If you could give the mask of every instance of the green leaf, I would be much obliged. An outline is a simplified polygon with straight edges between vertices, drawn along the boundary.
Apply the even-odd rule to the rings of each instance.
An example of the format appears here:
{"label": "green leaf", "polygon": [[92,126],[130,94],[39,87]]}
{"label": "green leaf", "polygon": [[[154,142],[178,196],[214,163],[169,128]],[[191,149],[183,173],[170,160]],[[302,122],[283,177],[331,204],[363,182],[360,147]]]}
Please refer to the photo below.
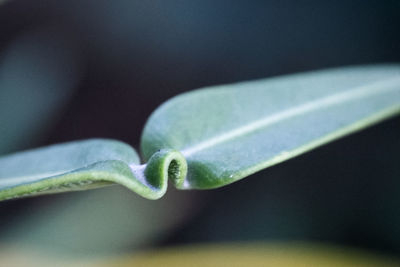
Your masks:
{"label": "green leaf", "polygon": [[[15,154],[0,158],[0,200],[44,194],[90,189],[112,184],[118,183],[147,198],[154,199],[160,198],[166,192],[168,175],[177,181],[182,180],[186,174],[186,163],[178,151],[161,150],[154,155],[147,165],[139,165],[139,157],[132,147],[119,141],[103,139],[90,139],[45,147]],[[180,169],[176,169],[177,161],[183,161],[179,165]],[[177,171],[176,175],[171,171]]]}
{"label": "green leaf", "polygon": [[400,108],[400,65],[379,65],[371,66],[351,67],[289,75],[276,78],[213,87],[191,92],[175,97],[156,110],[149,120],[143,132],[141,147],[146,160],[158,149],[167,148],[179,150],[188,162],[188,176],[179,187],[183,189],[202,189],[219,187],[236,181],[260,170],[296,156],[326,143],[380,121],[399,112]]}
{"label": "green leaf", "polygon": [[[102,180],[96,179],[97,175],[104,175],[108,172],[122,173],[125,171],[123,163],[128,163],[133,162],[138,163],[139,159],[135,151],[130,147],[119,142],[108,140],[88,140],[56,145],[15,154],[0,158],[0,197],[4,199],[11,197],[23,196],[27,195],[85,189],[94,187],[105,184]],[[89,176],[91,172],[96,172],[97,170],[98,174]]]}
{"label": "green leaf", "polygon": [[87,189],[117,182],[147,198],[156,199],[165,194],[168,178],[180,189],[203,189],[219,187],[236,181],[260,170],[296,156],[340,137],[371,125],[400,112],[400,67],[396,65],[375,66],[353,67],[305,73],[249,82],[212,87],[180,95],[170,100],[156,110],[147,123],[143,132],[141,146],[143,154],[148,163],[140,165],[136,152],[128,145],[112,140],[88,140],[52,146],[0,158],[0,200],[30,195]]}

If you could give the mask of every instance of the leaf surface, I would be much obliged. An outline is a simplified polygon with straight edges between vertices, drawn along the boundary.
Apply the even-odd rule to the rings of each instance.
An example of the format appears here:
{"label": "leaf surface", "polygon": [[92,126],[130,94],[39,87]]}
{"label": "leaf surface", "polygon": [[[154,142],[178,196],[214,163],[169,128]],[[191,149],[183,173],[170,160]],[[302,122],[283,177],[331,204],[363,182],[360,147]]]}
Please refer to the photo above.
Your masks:
{"label": "leaf surface", "polygon": [[119,183],[147,198],[154,199],[159,198],[166,192],[168,178],[180,189],[204,189],[220,187],[238,180],[260,170],[296,156],[345,135],[364,128],[400,112],[400,65],[379,65],[372,66],[351,67],[304,73],[248,82],[213,87],[182,94],[168,101],[156,110],[149,119],[142,134],[141,148],[147,164],[140,165],[138,154],[128,145],[115,140],[95,139],[66,143],[14,154],[0,158],[0,200],[18,197],[67,191],[88,189],[115,183]]}
{"label": "leaf surface", "polygon": [[236,181],[260,170],[296,156],[345,135],[366,127],[398,113],[400,109],[400,67],[396,65],[370,66],[350,67],[296,74],[261,80],[213,87],[199,90],[177,96],[164,104],[153,113],[145,127],[142,137],[141,148],[146,160],[158,149],[167,148],[179,150],[188,161],[188,174],[180,189],[203,189],[219,187]]}
{"label": "leaf surface", "polygon": [[91,139],[89,140],[72,142],[64,144],[60,144],[18,153],[0,158],[0,199],[4,199],[59,192],[89,189],[111,184],[114,183],[119,183],[124,185],[140,194],[151,194],[151,188],[146,182],[141,180],[134,176],[130,167],[131,164],[139,164],[139,157],[132,147],[119,141],[100,139]]}

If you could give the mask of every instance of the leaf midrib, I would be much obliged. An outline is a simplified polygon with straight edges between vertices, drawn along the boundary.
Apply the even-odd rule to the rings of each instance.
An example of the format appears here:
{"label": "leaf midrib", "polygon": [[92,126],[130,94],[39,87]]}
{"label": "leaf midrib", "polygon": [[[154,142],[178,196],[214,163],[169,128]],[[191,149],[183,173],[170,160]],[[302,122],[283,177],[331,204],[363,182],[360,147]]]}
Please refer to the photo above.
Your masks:
{"label": "leaf midrib", "polygon": [[377,82],[367,85],[356,86],[344,92],[339,93],[308,102],[299,106],[275,113],[249,123],[243,126],[232,129],[229,131],[219,135],[217,135],[204,141],[188,147],[184,148],[181,152],[185,157],[189,157],[208,148],[258,130],[278,122],[308,113],[321,108],[330,107],[339,104],[368,97],[384,92],[388,92],[398,90],[399,88],[400,76],[392,79]]}

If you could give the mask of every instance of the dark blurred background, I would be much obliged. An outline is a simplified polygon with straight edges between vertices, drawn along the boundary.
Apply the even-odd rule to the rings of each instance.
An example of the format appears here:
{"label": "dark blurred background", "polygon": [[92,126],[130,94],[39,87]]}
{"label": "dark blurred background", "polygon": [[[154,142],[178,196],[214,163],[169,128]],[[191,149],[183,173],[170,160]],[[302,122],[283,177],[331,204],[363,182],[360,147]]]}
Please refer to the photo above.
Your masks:
{"label": "dark blurred background", "polygon": [[[8,0],[0,4],[0,154],[54,143],[94,137],[104,137],[122,140],[137,148],[146,119],[156,107],[174,95],[201,87],[330,67],[400,61],[400,1],[140,1],[117,0],[41,1]],[[171,188],[164,199],[152,202],[116,186],[85,192],[69,193],[0,203],[0,244],[73,255],[94,255],[134,251],[179,244],[232,241],[314,241],[365,249],[372,251],[400,256],[400,118],[396,117],[373,127],[261,172],[239,182],[217,190],[182,192]]]}

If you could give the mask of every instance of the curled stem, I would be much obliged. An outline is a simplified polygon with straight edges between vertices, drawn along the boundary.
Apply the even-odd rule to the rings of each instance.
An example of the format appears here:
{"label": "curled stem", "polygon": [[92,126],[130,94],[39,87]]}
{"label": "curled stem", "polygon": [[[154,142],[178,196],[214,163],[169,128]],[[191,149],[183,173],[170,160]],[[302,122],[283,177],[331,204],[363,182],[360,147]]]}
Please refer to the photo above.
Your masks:
{"label": "curled stem", "polygon": [[149,160],[145,168],[144,172],[146,179],[153,187],[162,189],[162,187],[166,186],[167,181],[170,180],[175,186],[179,188],[183,185],[185,178],[187,174],[187,164],[185,159],[179,151],[167,149],[163,149],[155,153]]}

